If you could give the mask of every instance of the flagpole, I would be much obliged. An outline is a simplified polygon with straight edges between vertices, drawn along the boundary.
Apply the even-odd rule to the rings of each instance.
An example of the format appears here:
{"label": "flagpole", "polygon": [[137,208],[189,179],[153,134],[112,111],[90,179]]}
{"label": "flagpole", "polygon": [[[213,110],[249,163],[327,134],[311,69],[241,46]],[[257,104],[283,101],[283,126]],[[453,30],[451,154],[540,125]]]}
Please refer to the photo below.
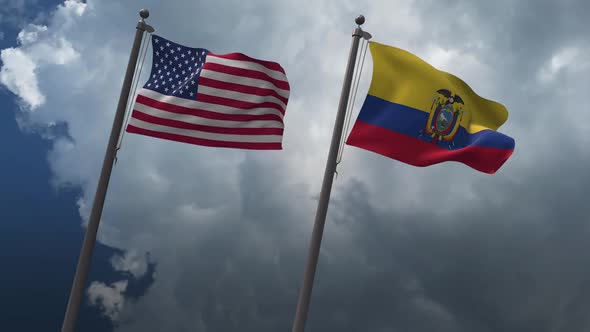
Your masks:
{"label": "flagpole", "polygon": [[310,300],[319,254],[332,186],[333,180],[337,165],[337,157],[339,150],[348,102],[354,69],[360,38],[370,39],[370,35],[362,30],[360,26],[364,23],[365,19],[361,14],[354,20],[358,27],[353,31],[352,38],[352,44],[350,52],[340,99],[329,152],[322,185],[313,229],[310,244],[307,263],[305,269],[303,287],[301,288],[295,318],[293,325],[292,332],[303,332],[309,307]]}
{"label": "flagpole", "polygon": [[116,155],[116,148],[122,129],[127,104],[139,54],[142,39],[145,31],[150,32],[155,30],[143,21],[149,17],[149,11],[143,8],[139,13],[141,18],[136,27],[136,32],[127,67],[116,112],[114,118],[109,140],[106,151],[87,228],[76,270],[70,294],[62,327],[62,332],[73,332],[75,327],[76,320],[84,292],[86,280],[89,273],[92,256],[102,211],[113,165]]}

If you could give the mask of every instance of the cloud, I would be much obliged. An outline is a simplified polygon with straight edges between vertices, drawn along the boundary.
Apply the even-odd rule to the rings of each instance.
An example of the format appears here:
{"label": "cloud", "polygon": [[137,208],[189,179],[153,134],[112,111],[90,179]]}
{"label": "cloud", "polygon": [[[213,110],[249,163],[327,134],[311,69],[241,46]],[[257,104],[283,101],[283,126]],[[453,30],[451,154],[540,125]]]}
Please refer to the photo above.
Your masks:
{"label": "cloud", "polygon": [[38,88],[37,78],[34,72],[36,67],[35,63],[29,56],[18,49],[11,48],[2,50],[0,54],[0,58],[4,64],[0,73],[0,80],[9,90],[18,95],[27,103],[30,108],[35,109],[45,102],[45,98],[41,93]]}
{"label": "cloud", "polygon": [[[585,166],[590,159],[583,103],[590,88],[588,81],[587,2],[519,1],[482,2],[460,1],[310,1],[229,1],[204,5],[188,1],[141,4],[151,9],[150,21],[157,33],[187,45],[202,46],[218,53],[236,51],[282,63],[292,86],[286,121],[283,152],[212,149],[126,134],[111,180],[99,236],[100,242],[126,251],[112,259],[113,268],[138,278],[148,273],[146,251],[158,265],[153,284],[145,295],[131,302],[124,300],[125,284],[92,283],[90,301],[107,298],[106,313],[116,313],[120,331],[196,330],[249,331],[289,330],[293,317],[349,47],[354,16],[361,12],[368,18],[364,27],[379,42],[408,49],[442,69],[460,76],[484,97],[501,101],[510,111],[510,120],[499,130],[516,139],[516,152],[495,176],[483,175],[455,162],[417,169],[359,149],[347,147],[335,181],[308,323],[311,330],[368,331],[581,331],[588,328],[588,271],[580,255],[589,236],[583,201],[590,181]],[[80,186],[84,194],[79,201],[80,215],[87,220],[135,28],[138,6],[114,1],[65,2],[50,15],[47,24],[26,26],[20,34],[18,47],[3,50],[2,83],[23,101],[24,123],[34,128],[65,122],[69,137],[54,135],[54,145],[48,156],[55,186]],[[359,89],[353,120],[368,88],[372,63],[368,53]],[[149,54],[140,81],[144,83],[150,63]]]}
{"label": "cloud", "polygon": [[538,80],[543,83],[550,83],[558,77],[558,74],[566,70],[571,72],[572,71],[578,72],[587,70],[590,63],[587,59],[590,51],[581,47],[569,46],[561,49],[551,56],[551,58],[542,66],[538,72]]}
{"label": "cloud", "polygon": [[65,65],[75,60],[78,56],[77,51],[73,49],[69,41],[62,37],[64,32],[76,17],[82,15],[86,7],[85,3],[69,0],[57,9],[50,23],[53,29],[49,32],[47,26],[31,24],[19,32],[17,39],[19,47],[3,49],[0,54],[0,58],[3,64],[0,73],[0,82],[12,92],[21,98],[27,109],[35,110],[45,102],[45,97],[39,89],[37,74],[40,66]]}
{"label": "cloud", "polygon": [[39,34],[47,31],[47,26],[42,26],[31,24],[25,29],[20,31],[17,37],[17,39],[21,45],[24,45],[31,44],[37,41],[39,37]]}
{"label": "cloud", "polygon": [[113,320],[116,320],[119,313],[122,309],[125,301],[122,293],[127,289],[127,281],[120,281],[111,284],[110,286],[100,282],[92,282],[87,291],[88,297],[91,305],[95,305],[99,307],[103,314]]}
{"label": "cloud", "polygon": [[115,270],[123,272],[128,272],[132,274],[135,279],[140,278],[144,276],[148,269],[148,261],[146,256],[139,255],[137,252],[129,251],[121,255],[116,255],[111,258],[111,263]]}

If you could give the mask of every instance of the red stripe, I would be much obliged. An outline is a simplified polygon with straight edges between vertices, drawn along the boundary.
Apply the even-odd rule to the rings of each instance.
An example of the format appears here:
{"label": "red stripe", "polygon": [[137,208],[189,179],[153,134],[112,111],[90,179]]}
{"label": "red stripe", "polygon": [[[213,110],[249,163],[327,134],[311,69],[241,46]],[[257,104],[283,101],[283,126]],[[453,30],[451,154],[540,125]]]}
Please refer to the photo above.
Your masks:
{"label": "red stripe", "polygon": [[263,88],[261,88],[245,85],[217,80],[205,77],[200,77],[198,82],[200,87],[202,85],[210,87],[215,88],[233,91],[254,95],[261,96],[272,96],[278,99],[287,105],[288,99],[280,95],[274,90]]}
{"label": "red stripe", "polygon": [[205,118],[218,120],[235,121],[278,121],[283,123],[281,117],[275,114],[264,114],[260,115],[248,114],[229,114],[219,113],[212,111],[190,108],[162,102],[158,101],[142,95],[139,93],[136,99],[137,102],[150,107],[164,111],[180,114],[185,114]]}
{"label": "red stripe", "polygon": [[263,80],[270,82],[278,88],[285,90],[290,90],[289,82],[275,79],[264,73],[259,71],[241,68],[233,67],[215,63],[205,62],[203,69],[237,76],[241,76],[246,77]]}
{"label": "red stripe", "polygon": [[129,124],[126,130],[127,132],[149,136],[157,138],[180,142],[197,145],[213,147],[220,147],[241,149],[260,150],[282,150],[282,143],[266,143],[236,142],[220,141],[189,137],[181,135],[164,133],[140,128]]}
{"label": "red stripe", "polygon": [[275,62],[268,61],[256,59],[250,57],[244,54],[240,53],[220,54],[208,53],[207,56],[212,56],[220,58],[235,60],[242,61],[248,61],[252,62],[257,63],[269,69],[280,72],[285,75],[285,72],[281,65]]}
{"label": "red stripe", "polygon": [[463,163],[481,172],[492,174],[498,170],[512,154],[514,150],[477,146],[469,146],[455,150],[448,150],[441,148],[434,144],[422,141],[403,134],[357,120],[347,140],[347,144],[371,151],[414,166],[424,167],[448,161],[454,161]]}
{"label": "red stripe", "polygon": [[135,110],[132,111],[132,117],[145,122],[171,127],[205,132],[238,135],[283,135],[283,128],[232,128],[216,127],[189,123],[177,120],[162,118],[154,116]]}
{"label": "red stripe", "polygon": [[275,109],[279,111],[284,115],[285,111],[283,107],[275,103],[270,102],[256,103],[247,102],[245,101],[209,95],[201,93],[197,93],[197,101],[208,103],[221,105],[235,108],[244,109],[267,108],[271,108]]}

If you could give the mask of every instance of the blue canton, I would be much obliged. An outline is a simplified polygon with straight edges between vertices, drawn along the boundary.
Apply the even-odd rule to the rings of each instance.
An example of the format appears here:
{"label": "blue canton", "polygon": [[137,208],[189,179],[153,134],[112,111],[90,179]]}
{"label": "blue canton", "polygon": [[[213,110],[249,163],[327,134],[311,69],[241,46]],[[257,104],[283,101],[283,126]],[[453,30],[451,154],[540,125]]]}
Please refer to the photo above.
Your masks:
{"label": "blue canton", "polygon": [[166,95],[195,100],[197,95],[198,81],[208,50],[200,48],[191,48],[170,41],[158,36],[154,35],[152,39],[153,57],[151,76],[143,87]]}

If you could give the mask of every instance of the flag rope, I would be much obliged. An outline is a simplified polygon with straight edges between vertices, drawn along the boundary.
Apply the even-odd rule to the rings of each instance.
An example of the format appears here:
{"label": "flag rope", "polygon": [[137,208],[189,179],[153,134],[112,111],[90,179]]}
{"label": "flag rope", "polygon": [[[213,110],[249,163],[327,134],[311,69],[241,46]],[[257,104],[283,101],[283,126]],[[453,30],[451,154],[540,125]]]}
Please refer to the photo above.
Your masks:
{"label": "flag rope", "polygon": [[[366,52],[368,48],[368,41],[362,38],[361,43],[361,48],[362,58],[359,57],[358,62],[355,66],[356,69],[354,74],[353,83],[353,92],[351,95],[348,105],[344,127],[344,128],[339,147],[339,151],[336,163],[337,165],[341,163],[345,144],[346,139],[351,120],[352,114],[360,81],[365,60]],[[339,174],[336,170],[336,176]]]}
{"label": "flag rope", "polygon": [[[145,60],[147,52],[148,46],[152,33],[147,32],[143,37],[140,52],[140,56],[138,68],[134,76],[131,90],[133,95],[129,98],[128,103],[126,109],[125,121],[123,127],[124,129],[127,126],[131,112],[129,112],[133,105],[137,94],[137,88]],[[116,155],[121,148],[123,142],[123,138],[125,134],[125,130],[122,131],[116,150]],[[115,165],[117,162],[117,154],[115,157]]]}
{"label": "flag rope", "polygon": [[346,115],[346,111],[348,107],[347,103],[349,99],[358,52],[360,39],[370,39],[370,34],[362,30],[360,26],[365,22],[364,16],[360,15],[354,20],[357,26],[352,35],[352,40],[339,102],[327,160],[313,228],[310,243],[307,261],[304,272],[303,284],[299,292],[299,296],[293,324],[292,332],[303,332],[307,318],[314,280],[318,263],[321,245],[332,187],[337,168],[337,159]]}

